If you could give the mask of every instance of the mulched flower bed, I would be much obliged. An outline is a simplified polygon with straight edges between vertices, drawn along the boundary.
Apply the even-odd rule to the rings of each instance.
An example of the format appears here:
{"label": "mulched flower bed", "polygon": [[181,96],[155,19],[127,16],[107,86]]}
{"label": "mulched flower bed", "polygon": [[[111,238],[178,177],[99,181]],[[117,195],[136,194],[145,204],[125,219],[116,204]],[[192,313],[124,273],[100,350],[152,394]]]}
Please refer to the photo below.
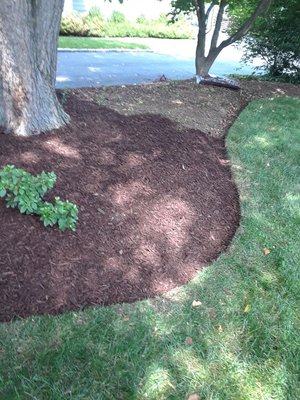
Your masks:
{"label": "mulched flower bed", "polygon": [[20,138],[0,134],[0,165],[13,164],[35,174],[44,170],[57,173],[57,184],[46,197],[51,201],[56,196],[75,202],[79,209],[78,230],[61,232],[56,228],[45,228],[36,216],[21,215],[18,210],[6,209],[2,199],[0,205],[0,321],[6,321],[19,317],[77,309],[90,305],[129,302],[163,293],[188,281],[205,265],[215,258],[226,248],[233,236],[239,221],[239,202],[226,154],[223,138],[213,138],[198,130],[179,127],[176,123],[160,115],[146,114],[127,116],[71,94],[65,108],[72,118],[71,124],[66,128],[36,137]]}

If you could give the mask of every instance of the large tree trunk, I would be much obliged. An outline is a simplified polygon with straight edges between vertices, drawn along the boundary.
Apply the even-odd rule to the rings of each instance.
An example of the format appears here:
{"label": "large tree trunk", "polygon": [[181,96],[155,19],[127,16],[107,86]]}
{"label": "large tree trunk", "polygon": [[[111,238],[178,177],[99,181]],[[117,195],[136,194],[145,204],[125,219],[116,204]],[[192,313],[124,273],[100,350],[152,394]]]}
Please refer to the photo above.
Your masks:
{"label": "large tree trunk", "polygon": [[64,112],[56,97],[55,90],[56,65],[57,61],[57,45],[60,23],[64,0],[0,0],[0,125],[6,133],[11,133],[22,136],[36,134],[61,127],[69,121],[69,117]]}
{"label": "large tree trunk", "polygon": [[215,52],[210,51],[208,55],[204,56],[200,50],[198,52],[198,47],[197,45],[196,54],[196,75],[199,76],[204,77],[208,76],[210,68],[211,68],[219,53],[220,52],[215,51]]}

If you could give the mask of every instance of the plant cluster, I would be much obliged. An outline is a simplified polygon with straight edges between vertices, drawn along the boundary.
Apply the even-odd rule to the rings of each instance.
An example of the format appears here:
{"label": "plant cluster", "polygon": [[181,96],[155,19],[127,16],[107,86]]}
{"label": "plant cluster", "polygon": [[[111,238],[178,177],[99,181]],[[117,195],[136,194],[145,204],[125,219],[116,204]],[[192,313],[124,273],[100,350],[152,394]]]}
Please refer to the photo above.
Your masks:
{"label": "plant cluster", "polygon": [[0,198],[5,198],[7,207],[19,209],[21,213],[32,215],[36,214],[40,216],[40,220],[44,223],[44,226],[51,226],[58,224],[60,230],[70,229],[74,231],[76,228],[76,222],[78,218],[78,210],[76,205],[68,201],[63,201],[57,196],[54,204],[43,200],[43,197],[47,191],[53,188],[56,182],[56,176],[54,172],[46,173],[44,171],[40,174],[35,176],[22,169],[17,168],[13,165],[6,165],[0,172]]}
{"label": "plant cluster", "polygon": [[[300,66],[299,62],[300,56],[300,42],[299,38],[300,32],[300,4],[299,0],[274,0],[271,5],[267,13],[257,19],[252,29],[247,36],[243,39],[244,51],[244,62],[251,61],[257,57],[261,59],[264,63],[258,68],[263,68],[266,72],[266,78],[278,81],[285,81],[295,83],[300,82]],[[247,13],[247,6],[249,7],[255,0],[247,0],[247,4],[241,4],[233,9],[229,8],[229,13],[231,21],[231,30],[236,29],[236,26],[243,22]]]}
{"label": "plant cluster", "polygon": [[179,18],[177,22],[170,24],[166,16],[162,16],[156,20],[148,19],[143,15],[137,18],[135,23],[128,21],[123,13],[117,11],[113,11],[109,19],[105,19],[98,7],[92,7],[88,14],[82,16],[76,13],[71,14],[62,18],[61,25],[60,34],[64,36],[79,36],[102,37],[146,37],[169,38],[192,38],[192,33],[189,25],[184,17]]}

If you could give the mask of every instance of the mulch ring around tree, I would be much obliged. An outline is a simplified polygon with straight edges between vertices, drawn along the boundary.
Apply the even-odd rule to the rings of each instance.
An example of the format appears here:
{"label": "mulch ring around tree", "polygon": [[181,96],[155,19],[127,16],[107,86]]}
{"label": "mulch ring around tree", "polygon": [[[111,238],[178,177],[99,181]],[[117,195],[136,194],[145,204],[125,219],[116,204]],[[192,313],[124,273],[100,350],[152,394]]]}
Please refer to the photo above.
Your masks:
{"label": "mulch ring around tree", "polygon": [[105,305],[122,302],[130,302],[163,293],[188,281],[204,266],[217,257],[231,241],[239,222],[239,208],[238,195],[231,174],[223,138],[213,138],[196,129],[179,129],[177,124],[160,115],[146,114],[128,116],[71,95],[65,107],[73,120],[69,126],[47,134],[29,138],[21,138],[0,134],[0,165],[13,164],[35,174],[52,171],[57,174],[57,184],[45,197],[52,202],[56,195],[76,203],[79,209],[79,220],[76,232],[66,231],[62,232],[57,228],[45,228],[36,216],[21,215],[17,209],[7,209],[2,198],[0,206],[0,321],[8,321],[14,318],[47,313],[57,313],[93,305]]}

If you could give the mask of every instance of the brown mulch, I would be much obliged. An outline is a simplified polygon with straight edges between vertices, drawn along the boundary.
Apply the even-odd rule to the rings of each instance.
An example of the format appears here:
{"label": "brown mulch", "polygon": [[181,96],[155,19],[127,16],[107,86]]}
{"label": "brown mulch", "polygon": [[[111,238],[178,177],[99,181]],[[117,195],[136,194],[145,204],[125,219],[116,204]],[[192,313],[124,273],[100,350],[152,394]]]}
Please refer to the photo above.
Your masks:
{"label": "brown mulch", "polygon": [[[190,280],[198,270],[218,256],[231,241],[239,222],[239,208],[238,195],[232,178],[222,133],[245,104],[240,94],[223,89],[193,87],[181,82],[166,95],[165,85],[152,87],[152,100],[157,90],[162,92],[156,98],[156,113],[151,102],[145,103],[151,87],[144,86],[136,96],[137,87],[75,90],[70,93],[65,108],[72,118],[71,124],[66,128],[36,137],[22,138],[0,135],[0,168],[6,164],[14,164],[36,174],[42,171],[55,171],[58,177],[56,186],[45,196],[52,201],[55,195],[74,202],[79,206],[78,230],[61,232],[56,228],[44,228],[38,217],[22,215],[16,210],[6,209],[2,199],[0,206],[0,320],[5,321],[34,314],[55,313],[90,305],[128,302],[163,293]],[[220,113],[214,115],[216,131],[210,130],[211,118],[206,127],[202,124],[213,101],[214,107],[219,107]],[[185,119],[180,122],[171,116],[177,106],[182,114],[188,90],[193,91],[190,95],[191,103],[185,105]],[[123,96],[119,103],[101,104],[104,92],[106,97]],[[209,135],[191,125],[197,118]],[[198,95],[206,100],[193,107]],[[123,100],[127,108],[116,110]],[[136,107],[128,106],[137,102]],[[138,105],[146,108],[141,110]]]}

